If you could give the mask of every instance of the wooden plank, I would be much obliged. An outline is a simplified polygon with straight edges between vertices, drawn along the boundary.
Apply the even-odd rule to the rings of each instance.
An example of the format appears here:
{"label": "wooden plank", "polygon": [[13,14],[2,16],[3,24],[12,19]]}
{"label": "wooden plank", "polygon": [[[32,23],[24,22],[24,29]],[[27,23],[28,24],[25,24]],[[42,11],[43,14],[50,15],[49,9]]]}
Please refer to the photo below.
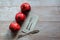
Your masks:
{"label": "wooden plank", "polygon": [[[52,7],[50,6],[51,7],[47,6],[42,7],[44,6],[41,6],[37,7],[32,7],[32,9],[30,13],[38,15],[40,19],[40,21],[60,21],[60,7]],[[21,10],[17,7],[10,7],[12,8],[7,7],[4,7],[0,8],[0,22],[1,20],[4,21],[11,21],[9,20],[13,21],[15,18],[16,13],[20,11]],[[13,12],[13,10],[14,10],[14,11]],[[4,15],[3,16],[3,14],[4,14]],[[5,18],[7,19],[4,19]]]}
{"label": "wooden plank", "polygon": [[[28,39],[29,37],[29,40],[31,39],[32,40],[45,40],[43,39],[47,40],[51,40],[49,39],[54,40],[60,40],[60,21],[38,21],[36,28],[35,26],[35,31],[36,29],[40,30],[40,32],[34,35],[26,36],[22,38],[21,38],[18,40],[27,38]],[[10,21],[11,22],[7,21],[0,21],[0,27],[1,25],[0,30],[0,39],[2,40],[6,40],[10,39],[11,40],[12,39],[11,35],[12,36],[9,30],[8,31],[9,24],[12,22]]]}
{"label": "wooden plank", "polygon": [[20,4],[24,2],[28,2],[33,6],[60,6],[60,1],[59,0],[55,1],[57,0],[50,0],[52,1],[48,0],[0,0],[0,6],[20,6]]}

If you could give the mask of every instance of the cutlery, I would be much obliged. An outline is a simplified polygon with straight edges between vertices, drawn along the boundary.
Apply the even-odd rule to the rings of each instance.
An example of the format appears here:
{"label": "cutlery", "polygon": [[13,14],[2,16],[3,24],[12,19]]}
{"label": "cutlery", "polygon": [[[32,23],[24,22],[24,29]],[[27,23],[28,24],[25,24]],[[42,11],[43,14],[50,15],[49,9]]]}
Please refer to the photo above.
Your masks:
{"label": "cutlery", "polygon": [[39,30],[35,30],[33,31],[32,31],[23,35],[19,35],[18,38],[24,37],[24,36],[32,34],[35,34],[39,32]]}

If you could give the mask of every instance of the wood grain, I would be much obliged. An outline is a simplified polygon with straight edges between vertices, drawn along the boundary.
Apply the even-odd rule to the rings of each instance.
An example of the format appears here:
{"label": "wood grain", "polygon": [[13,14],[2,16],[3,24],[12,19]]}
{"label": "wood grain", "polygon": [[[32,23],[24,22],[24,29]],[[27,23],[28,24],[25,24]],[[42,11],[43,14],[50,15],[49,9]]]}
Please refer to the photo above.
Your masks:
{"label": "wood grain", "polygon": [[35,14],[39,16],[39,20],[36,26],[35,31],[36,29],[40,30],[40,32],[34,35],[30,35],[23,37],[17,40],[60,40],[60,0],[0,0],[0,40],[11,40],[15,38],[13,37],[12,36],[12,35],[8,28],[10,23],[13,21],[15,21],[15,17],[16,13],[20,11],[20,6],[23,2],[27,2],[31,4],[32,8],[31,12],[29,12]]}

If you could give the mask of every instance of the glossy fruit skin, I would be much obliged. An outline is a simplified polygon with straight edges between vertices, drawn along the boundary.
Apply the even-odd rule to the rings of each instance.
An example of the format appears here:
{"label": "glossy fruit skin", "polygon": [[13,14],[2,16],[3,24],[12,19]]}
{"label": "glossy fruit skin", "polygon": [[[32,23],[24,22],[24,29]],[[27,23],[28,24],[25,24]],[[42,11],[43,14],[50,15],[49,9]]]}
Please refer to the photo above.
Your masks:
{"label": "glossy fruit skin", "polygon": [[18,22],[19,23],[24,21],[26,17],[22,12],[20,12],[16,14],[15,18],[16,22]]}
{"label": "glossy fruit skin", "polygon": [[25,3],[21,4],[21,11],[24,13],[29,12],[31,9],[31,7],[29,3]]}
{"label": "glossy fruit skin", "polygon": [[9,29],[13,32],[18,32],[19,31],[21,27],[18,23],[14,22],[13,22],[9,25]]}

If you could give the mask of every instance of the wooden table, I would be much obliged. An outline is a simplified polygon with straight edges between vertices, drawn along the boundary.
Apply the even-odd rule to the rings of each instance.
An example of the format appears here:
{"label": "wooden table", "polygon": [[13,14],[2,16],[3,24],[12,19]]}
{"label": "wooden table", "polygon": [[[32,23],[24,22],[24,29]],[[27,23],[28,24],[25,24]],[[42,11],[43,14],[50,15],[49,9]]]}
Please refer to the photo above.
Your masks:
{"label": "wooden table", "polygon": [[10,33],[8,28],[10,23],[15,20],[14,18],[17,12],[21,11],[20,10],[19,5],[20,7],[21,3],[25,2],[29,2],[31,4],[32,8],[31,13],[35,14],[39,16],[39,19],[37,24],[35,30],[37,29],[41,31],[40,32],[36,34],[32,35],[28,35],[24,37],[17,39],[20,40],[60,40],[60,2],[59,4],[60,1],[58,0],[26,0],[28,1],[22,0],[0,0],[0,39],[3,40],[12,40],[8,38],[13,38],[9,36],[12,36],[8,34],[10,34]]}

